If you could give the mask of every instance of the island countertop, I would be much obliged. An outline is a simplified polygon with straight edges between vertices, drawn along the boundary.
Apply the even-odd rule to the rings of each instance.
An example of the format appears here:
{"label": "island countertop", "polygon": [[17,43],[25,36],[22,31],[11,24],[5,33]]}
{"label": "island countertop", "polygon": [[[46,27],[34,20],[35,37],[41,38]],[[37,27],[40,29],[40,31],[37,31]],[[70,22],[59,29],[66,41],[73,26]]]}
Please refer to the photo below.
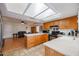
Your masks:
{"label": "island countertop", "polygon": [[26,36],[31,36],[40,35],[47,34],[45,33],[34,33],[32,34],[23,34]]}
{"label": "island countertop", "polygon": [[64,37],[60,37],[56,39],[49,41],[43,44],[43,45],[55,50],[56,51],[68,56],[79,56],[79,37],[76,37],[74,41],[74,37],[70,36],[62,36]]}

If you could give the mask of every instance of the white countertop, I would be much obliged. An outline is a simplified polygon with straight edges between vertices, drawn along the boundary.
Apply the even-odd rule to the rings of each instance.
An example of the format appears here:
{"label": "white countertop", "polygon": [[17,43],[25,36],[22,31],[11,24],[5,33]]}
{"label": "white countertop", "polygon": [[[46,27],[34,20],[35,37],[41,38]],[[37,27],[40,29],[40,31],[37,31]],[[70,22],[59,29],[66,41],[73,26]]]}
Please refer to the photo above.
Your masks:
{"label": "white countertop", "polygon": [[26,36],[33,36],[38,35],[47,34],[45,33],[34,33],[32,34],[23,34]]}
{"label": "white countertop", "polygon": [[65,55],[70,56],[68,55],[73,56],[79,56],[79,37],[76,37],[76,39],[74,41],[72,36],[62,36],[64,37],[60,37],[56,39],[49,41],[45,43],[44,44],[44,45],[49,47]]}

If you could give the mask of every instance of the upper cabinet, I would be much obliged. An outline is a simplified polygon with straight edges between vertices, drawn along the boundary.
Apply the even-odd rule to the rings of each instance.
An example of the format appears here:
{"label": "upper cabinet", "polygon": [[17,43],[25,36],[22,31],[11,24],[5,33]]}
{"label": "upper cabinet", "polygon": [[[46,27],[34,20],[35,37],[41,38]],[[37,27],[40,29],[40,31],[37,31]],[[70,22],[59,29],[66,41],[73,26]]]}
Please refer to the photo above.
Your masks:
{"label": "upper cabinet", "polygon": [[60,29],[73,29],[77,30],[78,26],[77,25],[77,19],[78,21],[77,16],[72,16],[74,17],[70,17],[63,19],[57,20],[50,22],[45,23],[43,24],[44,28],[43,26],[44,29],[49,29],[51,27],[49,26],[58,25]]}

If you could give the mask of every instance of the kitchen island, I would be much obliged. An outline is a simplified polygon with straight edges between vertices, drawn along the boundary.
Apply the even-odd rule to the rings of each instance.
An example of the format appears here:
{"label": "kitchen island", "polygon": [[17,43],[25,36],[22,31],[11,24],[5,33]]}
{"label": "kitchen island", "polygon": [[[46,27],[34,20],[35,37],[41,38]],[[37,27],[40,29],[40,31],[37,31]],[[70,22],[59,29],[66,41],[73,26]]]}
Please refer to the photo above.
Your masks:
{"label": "kitchen island", "polygon": [[44,42],[47,42],[48,40],[48,34],[42,33],[35,33],[31,34],[25,34],[25,46],[26,48],[30,48],[34,46],[38,45]]}
{"label": "kitchen island", "polygon": [[54,40],[52,40],[43,44],[45,47],[45,55],[48,56],[79,56],[79,37],[76,37],[74,41],[74,37],[72,36],[63,36],[58,38],[57,38]]}

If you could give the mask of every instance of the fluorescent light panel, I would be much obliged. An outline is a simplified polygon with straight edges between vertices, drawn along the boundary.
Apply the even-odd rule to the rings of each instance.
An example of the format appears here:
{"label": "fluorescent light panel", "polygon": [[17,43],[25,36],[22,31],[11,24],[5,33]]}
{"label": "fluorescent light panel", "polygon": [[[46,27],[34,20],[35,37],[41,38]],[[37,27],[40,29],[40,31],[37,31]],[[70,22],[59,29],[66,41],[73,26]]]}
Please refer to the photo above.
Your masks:
{"label": "fluorescent light panel", "polygon": [[47,10],[35,18],[40,19],[42,19],[51,15],[53,15],[57,13],[53,11],[54,10],[49,9]]}
{"label": "fluorescent light panel", "polygon": [[[59,16],[54,16],[57,13],[52,10],[52,9],[49,8],[49,9],[47,9],[48,8],[48,6],[46,6],[44,3],[32,3],[25,13],[26,16],[33,17],[36,16],[35,19],[38,19],[39,21],[47,21],[53,19]],[[26,8],[26,9],[29,3],[6,3],[5,5],[6,5],[8,11],[10,11],[10,12],[18,13],[18,14],[23,14],[24,11],[25,11]],[[46,11],[44,11],[45,9]],[[42,12],[43,10],[44,12]],[[37,14],[38,16],[36,16]],[[50,15],[52,15],[51,17]],[[50,17],[48,17],[49,15]],[[47,9],[47,10],[46,9]],[[41,12],[42,12],[42,13]],[[40,14],[41,13],[41,14]],[[39,14],[39,15],[38,14]]]}
{"label": "fluorescent light panel", "polygon": [[8,11],[20,14],[23,14],[24,11],[28,4],[29,3],[8,3],[4,4],[6,5]]}
{"label": "fluorescent light panel", "polygon": [[56,13],[58,14],[52,15],[41,20],[45,21],[49,21],[52,20],[56,18],[58,18],[62,15],[60,13]]}
{"label": "fluorescent light panel", "polygon": [[33,17],[42,12],[43,11],[48,8],[47,6],[42,3],[32,3],[31,5],[25,14],[27,16]]}

